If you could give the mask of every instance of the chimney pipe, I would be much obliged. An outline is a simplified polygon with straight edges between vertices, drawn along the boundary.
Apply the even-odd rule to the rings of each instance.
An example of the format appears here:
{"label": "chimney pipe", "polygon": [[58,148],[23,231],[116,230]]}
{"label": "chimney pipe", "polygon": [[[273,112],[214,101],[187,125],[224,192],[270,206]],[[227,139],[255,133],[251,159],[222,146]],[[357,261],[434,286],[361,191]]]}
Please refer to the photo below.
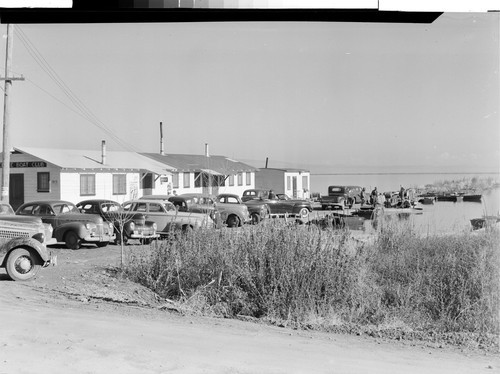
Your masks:
{"label": "chimney pipe", "polygon": [[101,149],[101,162],[103,165],[106,164],[106,144],[105,140],[102,140]]}
{"label": "chimney pipe", "polygon": [[164,146],[163,133],[163,129],[162,122],[160,122],[160,155],[164,155]]}
{"label": "chimney pipe", "polygon": [[206,157],[210,157],[209,154],[209,147],[208,143],[205,143],[205,155]]}

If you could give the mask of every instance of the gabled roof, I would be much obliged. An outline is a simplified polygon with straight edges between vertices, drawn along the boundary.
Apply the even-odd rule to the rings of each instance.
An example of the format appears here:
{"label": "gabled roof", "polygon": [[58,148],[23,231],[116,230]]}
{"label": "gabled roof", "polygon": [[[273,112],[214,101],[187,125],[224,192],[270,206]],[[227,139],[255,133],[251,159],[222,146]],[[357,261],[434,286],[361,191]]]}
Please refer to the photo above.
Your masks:
{"label": "gabled roof", "polygon": [[102,164],[102,157],[101,150],[56,149],[50,148],[22,147],[14,147],[15,151],[33,156],[66,170],[71,170],[75,169],[84,170],[136,170],[154,173],[160,175],[170,174],[173,171],[171,166],[159,162],[135,152],[115,151],[106,151],[106,157],[105,164]]}
{"label": "gabled roof", "polygon": [[218,155],[212,155],[208,157],[204,155],[174,154],[163,155],[156,153],[143,153],[141,154],[166,165],[170,165],[179,171],[194,172],[199,171],[197,172],[203,171],[209,174],[215,174],[228,175],[240,172],[248,172],[257,171],[258,169],[247,164]]}

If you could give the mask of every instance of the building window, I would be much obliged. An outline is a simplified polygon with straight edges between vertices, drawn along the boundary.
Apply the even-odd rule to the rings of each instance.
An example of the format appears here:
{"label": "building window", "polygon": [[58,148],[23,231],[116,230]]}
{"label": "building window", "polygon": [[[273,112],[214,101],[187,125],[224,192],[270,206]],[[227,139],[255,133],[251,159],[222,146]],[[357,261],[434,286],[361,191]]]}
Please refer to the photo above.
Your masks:
{"label": "building window", "polygon": [[229,178],[229,186],[234,186],[234,175],[230,175]]}
{"label": "building window", "polygon": [[194,175],[194,187],[197,188],[202,187],[202,182],[203,174],[199,172],[195,172]]}
{"label": "building window", "polygon": [[243,176],[241,172],[237,174],[237,176],[238,186],[242,186],[243,184]]}
{"label": "building window", "polygon": [[153,189],[154,187],[154,180],[152,172],[147,174],[144,174],[143,178],[142,179],[142,188],[145,189]]}
{"label": "building window", "polygon": [[113,174],[113,195],[125,195],[126,193],[126,174]]}
{"label": "building window", "polygon": [[309,190],[308,177],[309,176],[302,176],[302,187],[304,191],[305,191]]}
{"label": "building window", "polygon": [[286,189],[289,190],[291,189],[291,177],[289,176],[288,175],[286,181],[287,185]]}
{"label": "building window", "polygon": [[95,174],[81,174],[80,177],[80,195],[83,196],[88,196],[95,195]]}
{"label": "building window", "polygon": [[249,186],[251,185],[251,174],[250,172],[246,172],[246,185]]}
{"label": "building window", "polygon": [[189,188],[190,186],[190,173],[183,173],[183,187],[185,188]]}
{"label": "building window", "polygon": [[38,172],[37,175],[37,192],[50,192],[50,173],[48,172]]}
{"label": "building window", "polygon": [[172,182],[173,188],[179,188],[179,173],[173,173],[172,176]]}

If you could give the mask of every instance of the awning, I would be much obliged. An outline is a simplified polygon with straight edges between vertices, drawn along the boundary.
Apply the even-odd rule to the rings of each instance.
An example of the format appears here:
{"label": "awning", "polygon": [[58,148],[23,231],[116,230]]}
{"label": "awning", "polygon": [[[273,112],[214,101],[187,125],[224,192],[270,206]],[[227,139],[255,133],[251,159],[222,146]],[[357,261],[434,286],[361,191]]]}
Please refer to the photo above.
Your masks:
{"label": "awning", "polygon": [[201,169],[201,171],[208,174],[215,175],[223,176],[224,174],[218,172],[210,169]]}

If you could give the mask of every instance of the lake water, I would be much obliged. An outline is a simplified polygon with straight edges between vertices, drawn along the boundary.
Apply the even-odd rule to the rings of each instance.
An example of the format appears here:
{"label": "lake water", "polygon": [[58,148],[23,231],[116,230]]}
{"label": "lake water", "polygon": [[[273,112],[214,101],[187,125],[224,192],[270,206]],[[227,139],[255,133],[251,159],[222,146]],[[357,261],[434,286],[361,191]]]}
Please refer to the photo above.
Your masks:
{"label": "lake water", "polygon": [[[440,234],[464,231],[471,228],[470,219],[479,218],[485,215],[497,215],[500,211],[500,188],[483,192],[482,202],[437,202],[432,205],[419,205],[423,210],[423,214],[411,215],[404,219],[409,220],[419,233]],[[498,182],[500,174],[424,174],[388,174],[325,174],[317,175],[311,174],[311,191],[326,194],[328,185],[355,185],[364,186],[369,193],[376,185],[379,192],[390,191],[398,191],[401,185],[406,188],[422,186],[440,181],[451,180],[470,179],[474,177],[481,179],[491,177]],[[366,220],[363,229],[366,233],[373,231],[372,220]]]}

